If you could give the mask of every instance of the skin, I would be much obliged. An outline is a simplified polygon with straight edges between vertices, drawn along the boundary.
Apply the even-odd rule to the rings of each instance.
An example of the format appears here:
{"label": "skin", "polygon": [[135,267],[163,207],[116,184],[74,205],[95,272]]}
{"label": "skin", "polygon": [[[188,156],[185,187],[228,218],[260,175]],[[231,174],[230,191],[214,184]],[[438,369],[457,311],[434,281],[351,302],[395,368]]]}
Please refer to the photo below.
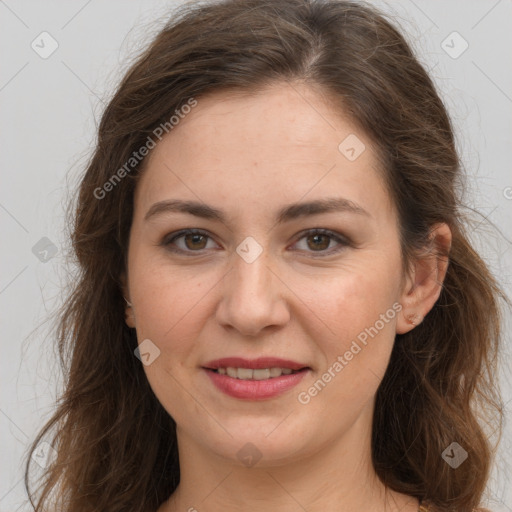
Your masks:
{"label": "skin", "polygon": [[[372,468],[370,439],[375,394],[386,369],[396,333],[406,333],[424,318],[439,296],[447,262],[430,252],[413,263],[411,274],[403,274],[397,214],[386,189],[370,139],[351,122],[338,114],[325,96],[303,84],[278,83],[251,95],[222,92],[199,98],[197,106],[153,149],[135,193],[127,273],[122,275],[125,295],[132,305],[126,308],[126,324],[136,329],[139,343],[149,338],[161,354],[144,369],[154,393],[177,424],[181,477],[179,487],[157,511],[266,511],[417,511],[418,500],[384,488]],[[312,368],[300,384],[277,397],[256,402],[228,397],[213,386],[201,366],[210,360],[230,356],[248,357],[273,356],[297,361]],[[325,387],[305,405],[298,401],[298,394],[312,386],[365,329],[375,324],[395,303],[403,307]],[[343,211],[303,216],[278,225],[275,212],[286,204],[340,196],[360,206],[367,214]],[[225,211],[226,223],[185,213],[170,212],[143,220],[153,203],[170,199],[196,200]],[[367,148],[352,162],[337,147],[349,134],[355,134]],[[248,235],[254,238],[263,250],[256,260],[248,264],[235,250]],[[248,468],[236,454],[249,441],[262,455],[257,464]],[[161,243],[172,234],[187,227],[207,231],[207,238],[182,237],[167,247]],[[438,245],[450,249],[450,229],[439,223],[432,233]],[[325,228],[351,241],[343,245],[333,237],[300,233],[313,228]],[[189,252],[180,255],[170,250],[173,246]]]}

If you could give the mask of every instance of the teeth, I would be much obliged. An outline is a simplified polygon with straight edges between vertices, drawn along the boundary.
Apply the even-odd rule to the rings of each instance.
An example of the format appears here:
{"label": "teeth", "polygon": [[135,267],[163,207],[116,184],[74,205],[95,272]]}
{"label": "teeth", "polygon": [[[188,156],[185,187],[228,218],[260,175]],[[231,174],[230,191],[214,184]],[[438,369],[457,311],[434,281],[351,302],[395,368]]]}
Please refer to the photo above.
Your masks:
{"label": "teeth", "polygon": [[225,368],[219,368],[215,371],[222,375],[228,375],[229,377],[236,378],[243,380],[265,380],[271,378],[279,377],[282,375],[290,375],[293,371],[289,368],[281,368],[277,367],[261,369],[235,368],[230,367]]}
{"label": "teeth", "polygon": [[256,380],[262,380],[269,379],[270,377],[270,369],[255,369],[252,371],[253,375],[253,379]]}
{"label": "teeth", "polygon": [[237,370],[236,368],[228,367],[226,370],[228,376],[233,378],[237,378],[238,376]]}
{"label": "teeth", "polygon": [[[252,369],[242,368],[234,369],[233,367],[233,371],[235,372],[237,378],[245,380],[252,379],[253,377],[253,371]],[[230,370],[228,367],[228,371]]]}

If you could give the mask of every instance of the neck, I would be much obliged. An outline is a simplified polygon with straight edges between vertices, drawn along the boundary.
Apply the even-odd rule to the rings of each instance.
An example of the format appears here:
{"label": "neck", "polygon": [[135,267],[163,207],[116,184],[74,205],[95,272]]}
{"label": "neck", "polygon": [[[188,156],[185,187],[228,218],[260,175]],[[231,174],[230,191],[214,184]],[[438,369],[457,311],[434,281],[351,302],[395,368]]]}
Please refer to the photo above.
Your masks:
{"label": "neck", "polygon": [[255,512],[265,512],[276,509],[285,512],[295,512],[302,509],[311,512],[361,512],[418,512],[418,501],[414,498],[387,489],[378,478],[371,463],[371,433],[368,428],[371,423],[360,417],[340,439],[330,440],[321,448],[295,458],[290,457],[285,461],[260,461],[252,467],[245,467],[238,462],[209,451],[178,429],[178,440],[180,463],[180,484],[169,500],[162,505],[158,512],[186,511],[191,512],[226,512],[244,510]]}

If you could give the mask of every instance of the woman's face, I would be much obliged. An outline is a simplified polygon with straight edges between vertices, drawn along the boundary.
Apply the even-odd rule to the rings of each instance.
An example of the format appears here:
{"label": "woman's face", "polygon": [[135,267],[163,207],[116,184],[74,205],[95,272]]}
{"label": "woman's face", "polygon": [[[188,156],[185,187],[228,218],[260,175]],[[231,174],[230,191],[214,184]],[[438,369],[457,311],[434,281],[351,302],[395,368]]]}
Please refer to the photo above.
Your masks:
{"label": "woman's face", "polygon": [[[374,396],[388,364],[400,314],[400,303],[407,280],[403,278],[397,218],[369,139],[309,87],[283,84],[271,87],[254,96],[219,93],[198,99],[198,103],[152,151],[136,191],[134,215],[129,244],[128,277],[125,295],[134,306],[127,309],[127,323],[136,329],[146,375],[157,398],[177,423],[178,439],[213,455],[246,464],[249,459],[272,465],[305,457],[344,438],[360,444],[369,439]],[[175,236],[184,229],[199,230],[199,234]],[[178,208],[176,201],[194,203],[193,207]],[[279,358],[286,361],[254,361],[261,358]],[[244,358],[240,361],[214,362],[226,358]]]}

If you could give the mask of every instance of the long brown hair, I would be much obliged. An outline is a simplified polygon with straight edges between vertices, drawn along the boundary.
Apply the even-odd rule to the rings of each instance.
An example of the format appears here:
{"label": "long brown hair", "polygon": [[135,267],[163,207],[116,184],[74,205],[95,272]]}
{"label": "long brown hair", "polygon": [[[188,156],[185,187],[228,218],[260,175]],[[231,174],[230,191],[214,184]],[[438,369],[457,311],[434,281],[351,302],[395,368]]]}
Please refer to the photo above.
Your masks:
{"label": "long brown hair", "polygon": [[[372,438],[373,464],[382,482],[392,489],[428,501],[442,510],[468,511],[478,506],[485,488],[493,451],[482,425],[494,419],[500,427],[500,398],[494,382],[500,333],[500,290],[485,264],[467,240],[468,221],[460,197],[462,167],[455,146],[451,121],[432,81],[400,33],[385,16],[366,4],[349,1],[281,0],[225,0],[220,2],[183,5],[129,69],[103,114],[98,132],[97,144],[80,185],[76,202],[70,210],[71,239],[78,274],[59,317],[57,336],[66,386],[55,412],[32,445],[29,456],[44,439],[56,450],[56,456],[38,481],[37,491],[30,488],[32,466],[28,457],[25,481],[35,511],[49,510],[54,502],[65,512],[154,512],[177,487],[180,475],[174,422],[153,394],[139,360],[133,355],[137,344],[136,333],[125,324],[120,275],[124,271],[133,210],[134,188],[147,160],[131,161],[134,153],[154,138],[155,130],[192,98],[227,89],[254,90],[279,81],[300,81],[329,94],[335,108],[352,119],[376,144],[388,186],[399,215],[403,256],[406,263],[427,243],[433,224],[447,222],[453,234],[448,273],[439,299],[424,321],[407,335],[397,335],[389,366],[377,393]],[[470,453],[466,461],[454,471],[440,455],[454,441]]]}

